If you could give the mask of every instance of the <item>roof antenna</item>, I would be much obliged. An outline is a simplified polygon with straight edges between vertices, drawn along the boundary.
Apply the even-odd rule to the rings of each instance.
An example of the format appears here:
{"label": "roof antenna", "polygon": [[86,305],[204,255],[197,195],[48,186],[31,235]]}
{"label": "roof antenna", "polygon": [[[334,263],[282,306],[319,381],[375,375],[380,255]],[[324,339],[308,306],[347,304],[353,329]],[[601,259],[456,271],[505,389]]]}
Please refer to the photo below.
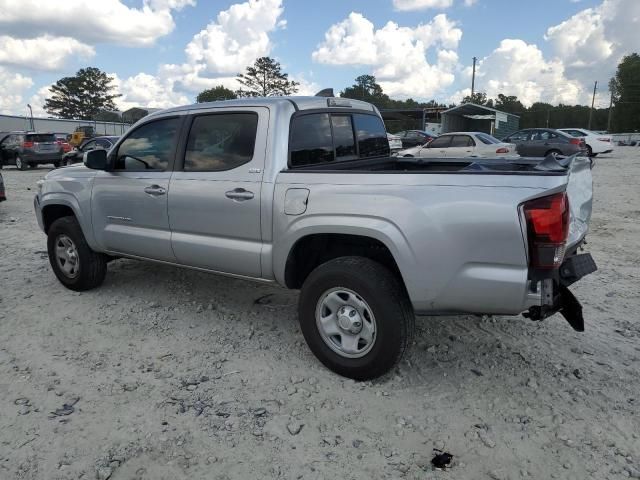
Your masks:
{"label": "roof antenna", "polygon": [[320,97],[335,97],[334,92],[332,88],[328,88],[324,89],[315,94],[315,96]]}

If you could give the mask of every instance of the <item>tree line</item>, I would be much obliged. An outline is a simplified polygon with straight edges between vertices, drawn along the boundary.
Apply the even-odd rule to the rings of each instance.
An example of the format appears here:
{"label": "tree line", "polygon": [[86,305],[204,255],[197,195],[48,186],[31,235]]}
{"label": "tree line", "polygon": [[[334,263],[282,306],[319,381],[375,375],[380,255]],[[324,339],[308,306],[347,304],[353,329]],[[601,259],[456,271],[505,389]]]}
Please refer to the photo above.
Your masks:
{"label": "tree line", "polygon": [[[122,95],[115,93],[114,79],[94,66],[78,70],[75,76],[62,78],[50,87],[51,95],[45,101],[44,109],[50,114],[62,118],[88,120],[102,119],[107,121],[110,113],[117,119],[115,100]],[[640,55],[633,53],[622,59],[613,78],[609,81],[609,88],[612,94],[612,109],[606,108],[593,109],[591,130],[609,130],[613,132],[631,132],[640,130]],[[496,98],[488,98],[485,92],[477,92],[472,96],[465,97],[461,103],[470,102],[491,107],[509,113],[520,115],[520,128],[539,127],[561,128],[568,127],[587,127],[591,108],[583,105],[553,105],[542,102],[537,102],[526,108],[516,96],[498,94]],[[196,98],[196,102],[204,102],[248,97],[293,95],[299,90],[299,83],[290,79],[287,73],[283,72],[280,63],[269,57],[261,57],[235,77],[241,88],[234,91],[221,85],[200,92]],[[341,97],[363,100],[373,104],[380,109],[417,109],[454,107],[432,100],[422,103],[411,98],[403,100],[392,99],[385,93],[373,75],[359,75],[353,84],[340,92]]]}

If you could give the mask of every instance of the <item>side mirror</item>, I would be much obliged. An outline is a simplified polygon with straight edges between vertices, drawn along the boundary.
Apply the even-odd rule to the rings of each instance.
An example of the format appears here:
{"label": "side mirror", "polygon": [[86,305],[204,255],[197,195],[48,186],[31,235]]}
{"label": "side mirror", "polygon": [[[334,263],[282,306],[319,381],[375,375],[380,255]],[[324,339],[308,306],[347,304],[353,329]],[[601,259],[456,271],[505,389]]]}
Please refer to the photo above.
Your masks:
{"label": "side mirror", "polygon": [[83,154],[83,161],[86,167],[92,169],[101,170],[105,170],[107,166],[107,152],[104,150],[91,150]]}

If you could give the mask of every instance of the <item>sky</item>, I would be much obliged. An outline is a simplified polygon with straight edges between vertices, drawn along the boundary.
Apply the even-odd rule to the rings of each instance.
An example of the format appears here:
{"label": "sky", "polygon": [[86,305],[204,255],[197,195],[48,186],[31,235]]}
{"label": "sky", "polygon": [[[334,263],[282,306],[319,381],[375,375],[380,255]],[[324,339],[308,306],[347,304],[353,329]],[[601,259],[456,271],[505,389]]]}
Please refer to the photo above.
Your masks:
{"label": "sky", "polygon": [[537,101],[571,104],[590,104],[594,81],[598,81],[597,107],[607,107],[610,99],[607,84],[622,56],[640,50],[640,0],[395,0],[245,0],[0,0],[0,113],[24,115],[27,103],[32,105],[35,115],[44,115],[43,104],[52,83],[87,66],[97,67],[111,75],[121,97],[116,101],[120,110],[134,106],[165,107],[193,103],[198,92],[220,84],[236,90],[236,76],[261,55],[276,58],[291,78],[301,83],[299,94],[311,94],[331,86],[336,93],[353,83],[358,74],[373,74],[390,97],[455,103],[470,92],[472,57],[477,57],[476,89],[494,97],[499,93],[517,96],[526,106]]}

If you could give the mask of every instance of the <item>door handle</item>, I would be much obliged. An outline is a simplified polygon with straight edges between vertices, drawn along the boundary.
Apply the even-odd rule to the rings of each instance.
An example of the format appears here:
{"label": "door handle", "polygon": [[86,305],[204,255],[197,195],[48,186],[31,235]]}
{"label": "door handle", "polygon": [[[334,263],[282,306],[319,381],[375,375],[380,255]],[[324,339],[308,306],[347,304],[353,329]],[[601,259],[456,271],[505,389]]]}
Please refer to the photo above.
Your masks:
{"label": "door handle", "polygon": [[254,198],[254,193],[246,190],[243,188],[236,188],[233,190],[227,191],[225,194],[226,197],[235,201],[242,201],[249,200]]}
{"label": "door handle", "polygon": [[154,196],[164,195],[166,193],[166,189],[158,185],[150,185],[152,186],[145,187],[144,190],[147,194]]}

